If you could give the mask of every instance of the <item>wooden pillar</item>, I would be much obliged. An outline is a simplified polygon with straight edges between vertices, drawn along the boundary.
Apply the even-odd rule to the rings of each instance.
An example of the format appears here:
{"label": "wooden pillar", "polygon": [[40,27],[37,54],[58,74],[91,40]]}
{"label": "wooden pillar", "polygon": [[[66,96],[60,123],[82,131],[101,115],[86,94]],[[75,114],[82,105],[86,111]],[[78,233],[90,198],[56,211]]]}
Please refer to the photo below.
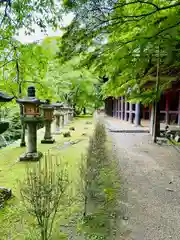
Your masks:
{"label": "wooden pillar", "polygon": [[115,117],[115,99],[113,99],[113,117]]}
{"label": "wooden pillar", "polygon": [[114,99],[114,117],[116,117],[116,99]]}
{"label": "wooden pillar", "polygon": [[118,99],[116,99],[116,117],[118,117]]}
{"label": "wooden pillar", "polygon": [[132,107],[132,103],[129,103],[129,122],[132,123],[133,123],[133,118]]}
{"label": "wooden pillar", "polygon": [[165,96],[166,101],[165,108],[165,113],[166,111],[165,115],[166,113],[165,118],[165,123],[168,124],[170,123],[169,118],[169,109],[170,99],[170,95],[168,92]]}
{"label": "wooden pillar", "polygon": [[116,115],[116,99],[114,99],[114,118]]}
{"label": "wooden pillar", "polygon": [[178,113],[178,124],[180,127],[180,91],[179,93],[179,100]]}
{"label": "wooden pillar", "polygon": [[140,103],[136,103],[135,112],[135,126],[140,126],[141,125],[140,112]]}
{"label": "wooden pillar", "polygon": [[119,98],[122,100],[120,100],[121,104],[121,120],[123,120],[123,97]]}
{"label": "wooden pillar", "polygon": [[118,118],[120,118],[120,98],[118,98]]}
{"label": "wooden pillar", "polygon": [[124,120],[127,121],[127,102],[125,98],[125,113]]}
{"label": "wooden pillar", "polygon": [[145,121],[146,109],[146,108],[143,104],[143,118]]}
{"label": "wooden pillar", "polygon": [[154,119],[154,104],[152,104],[152,106],[150,108],[150,127],[149,125],[150,129],[150,134],[153,135]]}
{"label": "wooden pillar", "polygon": [[122,120],[124,120],[124,97],[122,97]]}

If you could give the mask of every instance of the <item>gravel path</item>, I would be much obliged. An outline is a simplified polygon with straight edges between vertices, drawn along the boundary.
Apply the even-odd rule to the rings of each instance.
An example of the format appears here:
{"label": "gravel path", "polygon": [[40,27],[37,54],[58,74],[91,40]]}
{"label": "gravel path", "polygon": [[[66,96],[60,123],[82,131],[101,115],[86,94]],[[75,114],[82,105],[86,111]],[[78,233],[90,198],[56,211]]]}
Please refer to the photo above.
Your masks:
{"label": "gravel path", "polygon": [[155,145],[151,143],[151,137],[146,133],[110,133],[112,136],[114,144],[114,149],[117,153],[119,160],[123,185],[122,190],[124,194],[124,198],[122,195],[122,208],[127,219],[122,221],[124,224],[121,223],[119,227],[119,232],[123,233],[122,235],[119,233],[117,239],[132,240],[180,240],[180,158],[180,153],[175,150],[172,146],[165,146]]}

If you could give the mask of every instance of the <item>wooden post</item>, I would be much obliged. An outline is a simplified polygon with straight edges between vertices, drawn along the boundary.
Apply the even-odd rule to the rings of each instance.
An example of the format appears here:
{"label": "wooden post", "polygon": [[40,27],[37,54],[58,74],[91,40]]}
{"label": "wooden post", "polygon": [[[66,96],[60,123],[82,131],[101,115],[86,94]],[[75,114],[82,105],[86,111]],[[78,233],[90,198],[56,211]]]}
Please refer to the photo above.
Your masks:
{"label": "wooden post", "polygon": [[180,91],[179,93],[179,100],[178,113],[178,124],[180,127]]}
{"label": "wooden post", "polygon": [[123,97],[121,97],[121,120],[123,120]]}
{"label": "wooden post", "polygon": [[132,107],[132,103],[129,103],[129,122],[132,123],[133,123],[133,118]]}
{"label": "wooden post", "polygon": [[115,117],[115,99],[113,99],[113,117]]}
{"label": "wooden post", "polygon": [[140,112],[140,103],[136,103],[135,112],[135,126],[140,126],[141,125]]}
{"label": "wooden post", "polygon": [[116,99],[116,117],[118,117],[118,99]]}
{"label": "wooden post", "polygon": [[118,117],[120,120],[120,108],[121,110],[120,101],[120,96],[118,99]]}
{"label": "wooden post", "polygon": [[124,120],[127,121],[127,102],[125,98],[125,115]]}
{"label": "wooden post", "polygon": [[150,110],[151,108],[150,115],[150,134],[153,135],[153,131],[154,119],[154,104],[152,104]]}
{"label": "wooden post", "polygon": [[169,124],[169,106],[170,100],[169,102],[170,98],[170,94],[168,92],[165,96],[166,102],[165,108],[166,114],[165,120],[166,124]]}
{"label": "wooden post", "polygon": [[154,104],[154,116],[153,133],[153,142],[155,143],[157,142],[157,138],[160,134],[160,119],[159,117],[160,113],[159,98],[158,100],[159,92],[159,77],[160,61],[160,45],[158,46],[158,50],[157,67],[156,84],[156,96]]}

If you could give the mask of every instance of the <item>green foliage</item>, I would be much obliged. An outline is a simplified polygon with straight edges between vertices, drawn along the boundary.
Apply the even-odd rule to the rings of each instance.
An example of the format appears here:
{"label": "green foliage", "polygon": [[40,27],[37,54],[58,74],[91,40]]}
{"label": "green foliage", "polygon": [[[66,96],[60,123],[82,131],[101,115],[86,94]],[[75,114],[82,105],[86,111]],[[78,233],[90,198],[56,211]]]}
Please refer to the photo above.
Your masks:
{"label": "green foliage", "polygon": [[60,162],[57,157],[55,158],[49,154],[44,156],[44,161],[39,162],[38,166],[32,167],[27,169],[27,173],[25,179],[21,184],[21,196],[29,214],[36,218],[37,224],[39,228],[40,234],[42,240],[46,240],[50,239],[51,235],[52,235],[53,225],[63,197],[65,196],[65,192],[69,184],[67,171],[66,166],[60,165]]}
{"label": "green foliage", "polygon": [[87,239],[113,239],[115,231],[116,225],[116,216],[117,212],[120,186],[120,181],[118,175],[118,167],[112,155],[112,151],[107,143],[106,136],[106,131],[104,125],[99,122],[96,125],[93,136],[90,139],[86,157],[83,155],[82,162],[81,170],[82,184],[82,190],[84,201],[84,218],[83,222],[82,229]]}
{"label": "green foliage", "polygon": [[8,128],[9,127],[9,123],[7,122],[0,122],[0,134],[4,133]]}
{"label": "green foliage", "polygon": [[65,138],[71,137],[71,134],[69,130],[68,132],[64,132],[63,135]]}
{"label": "green foliage", "polygon": [[[176,79],[177,75],[179,76],[179,71],[173,71],[178,69],[180,56],[179,53],[179,40],[180,24],[179,20],[180,14],[180,5],[179,1],[152,0],[142,1],[125,0],[121,1],[100,1],[90,0],[84,1],[78,0],[71,10],[76,13],[76,17],[71,24],[67,27],[59,50],[63,49],[63,53],[62,60],[66,61],[70,51],[72,56],[81,54],[82,62],[82,66],[87,66],[94,72],[100,76],[106,75],[110,80],[103,87],[103,97],[125,95],[130,98],[135,99],[147,90],[142,87],[144,83],[152,79],[156,74],[156,68],[158,53],[158,46],[160,46],[160,78],[171,78],[170,82]],[[146,102],[151,102],[153,98],[145,95],[141,99]],[[167,82],[164,80],[160,85],[162,91],[167,88]],[[154,96],[154,89],[151,89],[151,95]]]}

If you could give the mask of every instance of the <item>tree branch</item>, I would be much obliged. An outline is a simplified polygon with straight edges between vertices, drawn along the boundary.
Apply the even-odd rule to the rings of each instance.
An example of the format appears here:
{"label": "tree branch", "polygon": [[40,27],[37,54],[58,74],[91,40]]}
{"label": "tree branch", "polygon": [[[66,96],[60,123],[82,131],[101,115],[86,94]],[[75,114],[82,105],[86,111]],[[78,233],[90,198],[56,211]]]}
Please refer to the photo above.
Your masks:
{"label": "tree branch", "polygon": [[[9,5],[7,1],[6,3],[5,10],[4,11],[4,15],[2,19],[0,25],[0,29],[4,21],[7,16],[7,10]],[[2,1],[3,1],[4,0],[2,0]],[[5,0],[5,1],[6,1],[7,0]],[[1,3],[1,2],[0,1],[0,3]]]}
{"label": "tree branch", "polygon": [[11,60],[7,62],[0,66],[0,68],[1,68],[7,65],[11,62],[15,61],[15,59],[11,59]]}

